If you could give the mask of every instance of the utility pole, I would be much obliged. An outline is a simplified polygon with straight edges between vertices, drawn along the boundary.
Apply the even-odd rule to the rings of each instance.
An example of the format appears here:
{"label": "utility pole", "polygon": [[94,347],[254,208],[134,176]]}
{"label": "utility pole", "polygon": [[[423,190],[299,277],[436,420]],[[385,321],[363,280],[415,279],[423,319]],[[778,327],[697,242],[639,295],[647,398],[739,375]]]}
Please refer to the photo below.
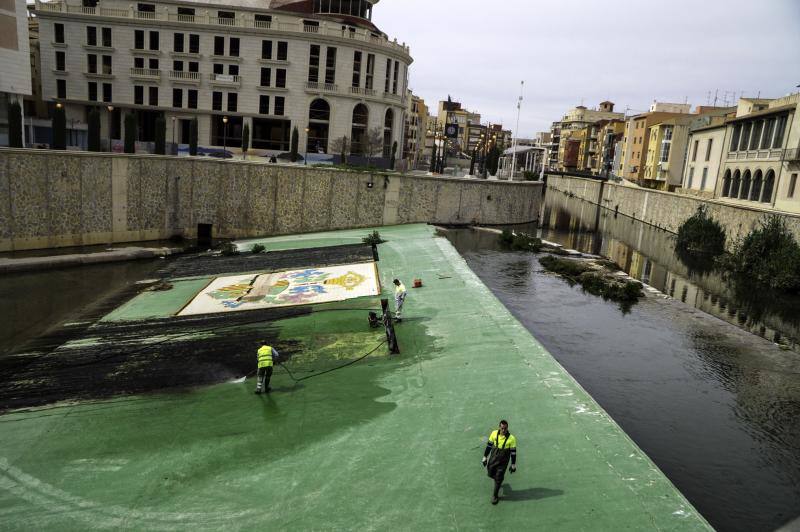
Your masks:
{"label": "utility pole", "polygon": [[519,125],[521,109],[521,105],[523,100],[524,81],[521,81],[521,85],[520,94],[517,105],[517,115],[516,130],[514,136],[512,147],[513,152],[512,157],[511,173],[510,180],[513,181],[515,172],[516,162],[516,151],[519,134]]}

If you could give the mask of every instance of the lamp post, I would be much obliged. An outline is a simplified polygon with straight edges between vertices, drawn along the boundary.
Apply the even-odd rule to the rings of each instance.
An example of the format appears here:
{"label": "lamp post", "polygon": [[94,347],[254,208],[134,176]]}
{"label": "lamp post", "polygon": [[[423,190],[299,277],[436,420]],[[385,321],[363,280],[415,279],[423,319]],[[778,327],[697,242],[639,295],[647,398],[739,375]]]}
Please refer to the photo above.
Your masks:
{"label": "lamp post", "polygon": [[175,133],[176,117],[173,116],[171,119],[172,121],[172,142],[175,147],[176,153],[177,155],[177,144],[175,140]]}
{"label": "lamp post", "polygon": [[304,166],[307,166],[308,146],[309,142],[309,138],[310,128],[306,126],[305,130],[306,136],[306,143],[304,157]]}
{"label": "lamp post", "polygon": [[223,159],[226,159],[227,153],[226,146],[227,128],[228,118],[229,117],[225,116],[222,118],[223,124]]}
{"label": "lamp post", "polygon": [[112,145],[112,126],[114,106],[112,105],[107,105],[108,114],[108,142],[109,152],[113,152]]}

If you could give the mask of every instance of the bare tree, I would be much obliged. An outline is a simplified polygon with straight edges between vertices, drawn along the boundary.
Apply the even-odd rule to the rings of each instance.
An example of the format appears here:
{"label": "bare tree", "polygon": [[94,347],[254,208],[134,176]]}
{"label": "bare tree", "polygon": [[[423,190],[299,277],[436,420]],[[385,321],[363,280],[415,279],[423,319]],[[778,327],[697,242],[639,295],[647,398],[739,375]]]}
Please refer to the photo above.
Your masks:
{"label": "bare tree", "polygon": [[382,152],[383,148],[383,130],[378,126],[367,131],[363,137],[362,142],[364,155],[366,155],[368,160],[368,164],[371,164],[371,157],[377,152]]}
{"label": "bare tree", "polygon": [[348,151],[350,147],[350,143],[347,136],[343,136],[336,138],[332,139],[330,146],[330,150],[335,153],[339,153],[341,157],[341,164],[346,165],[347,163],[347,157]]}

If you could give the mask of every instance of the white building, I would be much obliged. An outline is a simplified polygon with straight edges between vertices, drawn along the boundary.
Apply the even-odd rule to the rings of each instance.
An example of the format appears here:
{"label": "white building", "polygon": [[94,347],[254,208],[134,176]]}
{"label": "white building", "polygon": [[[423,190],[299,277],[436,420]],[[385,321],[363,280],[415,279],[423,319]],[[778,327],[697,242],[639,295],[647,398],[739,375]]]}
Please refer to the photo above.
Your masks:
{"label": "white building", "polygon": [[712,198],[716,189],[718,176],[724,150],[725,138],[727,126],[723,116],[720,119],[709,124],[691,130],[688,141],[688,153],[683,176],[682,189],[689,194]]}
{"label": "white building", "polygon": [[8,123],[7,110],[9,102],[18,102],[22,107],[23,103],[23,96],[31,95],[32,89],[28,31],[27,10],[25,0],[0,0],[0,145],[8,145]]}
{"label": "white building", "polygon": [[35,12],[40,20],[43,99],[65,105],[68,120],[85,121],[90,108],[99,107],[108,117],[102,121],[104,137],[122,138],[122,114],[134,113],[138,121],[138,140],[154,141],[154,122],[163,113],[167,124],[167,142],[188,143],[191,119],[198,119],[198,141],[201,146],[240,146],[243,124],[250,124],[252,150],[289,151],[292,129],[299,129],[300,151],[329,152],[332,139],[349,137],[352,153],[364,152],[368,131],[382,140],[384,156],[395,140],[402,146],[408,68],[412,61],[408,47],[388,38],[370,21],[374,0],[235,0],[222,4],[191,0],[143,1],[136,3],[118,0],[68,0],[60,2],[37,2]]}

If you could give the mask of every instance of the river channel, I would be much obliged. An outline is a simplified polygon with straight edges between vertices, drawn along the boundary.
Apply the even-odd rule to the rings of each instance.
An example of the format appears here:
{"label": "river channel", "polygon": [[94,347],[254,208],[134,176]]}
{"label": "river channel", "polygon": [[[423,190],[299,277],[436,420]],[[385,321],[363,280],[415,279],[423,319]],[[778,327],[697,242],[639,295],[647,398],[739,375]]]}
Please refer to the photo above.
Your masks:
{"label": "river channel", "polygon": [[797,338],[800,313],[795,313],[795,301],[751,302],[738,300],[734,289],[717,276],[692,274],[673,253],[670,233],[625,217],[549,190],[540,227],[526,229],[572,248],[609,257],[634,277],[664,293],[647,296],[626,313],[616,304],[588,294],[542,269],[535,254],[505,251],[498,246],[496,234],[467,229],[451,230],[446,234],[478,276],[510,310],[640,446],[716,529],[724,531],[771,531],[800,516],[800,358]]}

